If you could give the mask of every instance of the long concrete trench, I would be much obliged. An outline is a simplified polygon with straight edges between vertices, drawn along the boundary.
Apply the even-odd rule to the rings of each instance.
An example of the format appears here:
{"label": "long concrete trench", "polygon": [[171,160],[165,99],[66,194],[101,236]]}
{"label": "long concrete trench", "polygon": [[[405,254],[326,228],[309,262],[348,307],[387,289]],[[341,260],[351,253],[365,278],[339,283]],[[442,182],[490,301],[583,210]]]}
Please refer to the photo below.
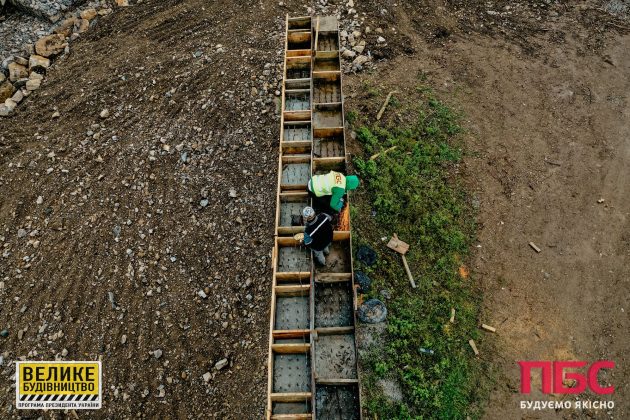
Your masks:
{"label": "long concrete trench", "polygon": [[272,261],[273,267],[269,347],[267,419],[361,419],[360,395],[355,336],[356,290],[353,279],[352,244],[348,216],[337,225],[326,267],[315,267],[310,250],[292,238],[295,233],[303,232],[304,227],[293,222],[300,216],[302,208],[311,202],[307,192],[307,183],[310,175],[327,173],[331,170],[346,173],[344,117],[338,23],[335,17],[287,17],[278,172],[275,242]]}

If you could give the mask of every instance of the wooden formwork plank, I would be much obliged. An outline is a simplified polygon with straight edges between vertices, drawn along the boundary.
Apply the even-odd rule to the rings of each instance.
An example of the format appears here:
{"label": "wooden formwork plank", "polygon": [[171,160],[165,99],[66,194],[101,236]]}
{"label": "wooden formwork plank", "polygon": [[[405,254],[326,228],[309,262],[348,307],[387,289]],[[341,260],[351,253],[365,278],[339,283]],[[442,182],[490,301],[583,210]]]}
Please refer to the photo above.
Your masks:
{"label": "wooden formwork plank", "polygon": [[[271,335],[273,339],[291,339],[305,337],[311,333],[311,329],[297,329],[293,330],[273,330]],[[270,342],[271,345],[271,339]],[[271,351],[271,346],[270,349]]]}
{"label": "wooden formwork plank", "polygon": [[274,353],[281,354],[307,353],[310,349],[310,343],[289,343],[287,344],[272,344],[272,349]]}
{"label": "wooden formwork plank", "polygon": [[275,274],[276,278],[276,282],[298,281],[310,279],[311,273],[309,272],[278,272]]}
{"label": "wooden formwork plank", "polygon": [[302,285],[279,286],[275,286],[276,296],[304,296],[309,294],[311,288],[310,284],[306,284]]}
{"label": "wooden formwork plank", "polygon": [[318,335],[324,335],[345,334],[352,333],[356,330],[354,326],[345,326],[343,327],[326,327],[316,328],[315,331],[316,331]]}
{"label": "wooden formwork plank", "polygon": [[288,236],[293,236],[299,233],[303,233],[304,231],[304,226],[288,226],[286,227],[280,226],[277,231],[279,236],[285,235]]}
{"label": "wooden formwork plank", "polygon": [[[327,335],[326,342],[329,347],[342,337],[333,337],[350,334],[354,343],[354,328],[356,315],[353,310],[334,322],[322,322],[325,328],[315,328],[315,284],[327,284],[343,294],[344,308],[357,309],[352,267],[352,238],[349,230],[334,232],[330,258],[337,261],[328,269],[313,276],[311,261],[311,271],[305,271],[301,260],[304,250],[291,234],[303,231],[303,226],[296,226],[294,221],[300,207],[309,202],[303,172],[306,168],[311,175],[331,169],[344,171],[347,164],[343,108],[344,103],[341,70],[339,29],[336,17],[312,18],[308,17],[292,18],[286,16],[285,56],[281,114],[280,158],[278,165],[278,186],[276,224],[276,239],[272,257],[273,264],[272,321],[270,325],[270,352],[269,375],[274,372],[272,354],[285,354],[306,353],[310,358],[311,392],[273,392],[272,377],[269,381],[267,419],[317,418],[316,403],[317,386],[358,386],[360,381],[346,371],[323,371],[326,377],[316,378],[314,356],[317,350],[312,338]],[[309,304],[309,329],[286,330],[274,329],[273,321],[277,300],[284,320],[278,325],[290,328],[298,326],[294,321],[295,308],[303,304],[296,301],[307,297]],[[311,413],[284,414],[272,413],[274,402],[300,402],[310,402]],[[314,143],[318,141],[318,156],[314,155]],[[304,137],[304,128],[310,132],[310,136]],[[288,389],[281,385],[276,391]],[[360,409],[356,416],[361,418]],[[285,359],[277,359],[280,364]],[[287,105],[288,97],[292,102]]]}
{"label": "wooden formwork plank", "polygon": [[288,37],[289,43],[299,43],[297,44],[303,43],[310,42],[311,38],[311,32],[307,30],[296,30],[288,33]]}
{"label": "wooden formwork plank", "polygon": [[[312,48],[311,17],[290,18],[287,14],[285,21],[284,63],[281,105],[281,121],[276,204],[275,233],[276,238],[272,254],[273,274],[269,342],[268,379],[266,419],[277,418],[312,418],[312,413],[285,414],[281,412],[274,414],[274,403],[312,402],[311,392],[277,392],[288,390],[286,380],[293,380],[292,376],[284,377],[283,370],[291,371],[297,355],[306,355],[310,387],[313,387],[310,363],[311,330],[310,325],[310,285],[311,271],[303,271],[311,268],[310,254],[298,248],[299,244],[291,237],[280,236],[303,230],[303,226],[292,226],[291,216],[308,200],[306,185],[311,169],[312,129],[311,125],[312,81]],[[302,318],[305,309],[308,315]],[[285,329],[281,328],[303,328],[299,329]],[[308,412],[308,404],[304,407]]]}
{"label": "wooden formwork plank", "polygon": [[322,283],[334,283],[352,281],[352,273],[317,273],[315,277],[315,282]]}
{"label": "wooden formwork plank", "polygon": [[279,414],[273,415],[271,416],[271,420],[304,420],[311,419],[313,418],[312,414],[308,413],[310,414]]}
{"label": "wooden formwork plank", "polygon": [[311,119],[311,111],[309,110],[304,110],[286,111],[286,109],[283,113],[284,120],[287,121],[310,121]]}
{"label": "wooden formwork plank", "polygon": [[310,392],[296,392],[292,393],[270,393],[270,400],[273,402],[294,402],[305,401],[311,399],[312,393]]}
{"label": "wooden formwork plank", "polygon": [[[343,126],[336,127],[325,127],[313,128],[313,132],[314,138],[327,138],[339,136],[342,136],[344,132]],[[345,151],[345,146],[344,149]]]}
{"label": "wooden formwork plank", "polygon": [[[314,301],[312,320],[320,325],[313,333],[314,340],[311,345],[313,377],[315,384],[313,388],[313,417],[317,418],[320,405],[327,402],[316,400],[319,386],[356,386],[355,403],[360,407],[360,388],[356,363],[356,341],[355,337],[356,313],[356,292],[354,286],[352,256],[352,239],[348,223],[348,231],[334,232],[333,245],[329,259],[334,255],[334,246],[342,248],[339,255],[347,260],[339,266],[339,259],[334,264],[343,272],[323,272],[336,270],[330,268],[322,271],[318,270],[314,275],[311,295],[313,299],[318,299],[318,289],[322,293],[320,299],[327,295],[328,301]],[[345,172],[347,165],[343,89],[339,48],[340,44],[338,23],[334,16],[321,19],[315,38],[316,42],[312,55],[312,114],[313,144],[311,148],[311,172],[316,173],[324,173],[331,169]],[[340,339],[347,350],[347,343],[353,346],[355,356],[350,363],[352,367],[352,375],[346,370],[338,378],[335,370],[323,369],[324,377],[317,377],[317,364],[320,370],[328,364],[326,356]],[[361,418],[362,414],[359,408],[351,417]],[[350,304],[349,311],[341,311],[341,307]],[[326,337],[326,343],[317,341],[319,336]],[[340,299],[336,311],[335,299]],[[321,344],[323,353],[318,353],[318,348]],[[327,410],[324,406],[322,415],[326,416]],[[317,310],[319,304],[323,313]],[[314,154],[317,147],[318,155]],[[330,144],[322,142],[334,142]]]}
{"label": "wooden formwork plank", "polygon": [[348,379],[336,378],[338,379],[332,378],[317,378],[315,382],[319,385],[345,385],[358,384],[358,379]]}
{"label": "wooden formwork plank", "polygon": [[310,60],[311,49],[298,49],[296,50],[287,50],[286,52],[286,56],[289,57],[309,57]]}

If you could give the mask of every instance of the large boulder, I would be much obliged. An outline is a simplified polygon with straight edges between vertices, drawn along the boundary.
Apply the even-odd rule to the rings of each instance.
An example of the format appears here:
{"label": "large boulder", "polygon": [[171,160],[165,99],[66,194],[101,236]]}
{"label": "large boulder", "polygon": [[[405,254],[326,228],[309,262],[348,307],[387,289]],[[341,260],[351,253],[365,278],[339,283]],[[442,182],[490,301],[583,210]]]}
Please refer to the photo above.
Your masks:
{"label": "large boulder", "polygon": [[52,34],[39,39],[35,44],[35,50],[38,55],[45,57],[49,57],[61,53],[65,48],[68,45],[63,34]]}
{"label": "large boulder", "polygon": [[16,62],[12,62],[8,65],[9,75],[9,80],[13,82],[14,82],[22,78],[28,77],[28,72],[27,68],[23,65],[19,64]]}
{"label": "large boulder", "polygon": [[29,79],[26,83],[25,88],[26,86],[27,91],[33,91],[39,89],[41,85],[41,79]]}
{"label": "large boulder", "polygon": [[76,17],[71,17],[60,22],[53,30],[53,32],[57,34],[61,34],[67,37],[70,36],[73,30],[75,23],[77,19]]}
{"label": "large boulder", "polygon": [[97,12],[95,8],[88,8],[90,9],[86,9],[80,12],[80,17],[89,21],[96,17],[97,16]]}
{"label": "large boulder", "polygon": [[85,19],[78,19],[75,21],[74,28],[74,32],[80,34],[86,32],[89,28],[89,20]]}
{"label": "large boulder", "polygon": [[38,68],[42,68],[47,69],[50,65],[50,60],[47,58],[37,55],[31,55],[29,58],[29,67],[31,71]]}
{"label": "large boulder", "polygon": [[15,90],[14,86],[8,81],[7,81],[0,83],[0,103],[4,103],[4,101],[12,96],[15,91]]}

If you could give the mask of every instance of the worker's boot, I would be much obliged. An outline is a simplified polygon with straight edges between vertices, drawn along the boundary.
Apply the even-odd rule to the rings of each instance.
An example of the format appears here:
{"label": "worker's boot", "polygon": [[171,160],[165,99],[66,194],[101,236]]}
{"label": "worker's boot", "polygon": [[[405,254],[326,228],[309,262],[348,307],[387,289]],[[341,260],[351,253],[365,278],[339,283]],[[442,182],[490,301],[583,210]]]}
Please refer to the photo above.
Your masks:
{"label": "worker's boot", "polygon": [[325,256],[323,251],[313,251],[314,259],[315,257],[315,262],[320,266],[325,266],[326,262]]}
{"label": "worker's boot", "polygon": [[328,245],[323,251],[324,255],[328,256],[330,252],[330,245]]}

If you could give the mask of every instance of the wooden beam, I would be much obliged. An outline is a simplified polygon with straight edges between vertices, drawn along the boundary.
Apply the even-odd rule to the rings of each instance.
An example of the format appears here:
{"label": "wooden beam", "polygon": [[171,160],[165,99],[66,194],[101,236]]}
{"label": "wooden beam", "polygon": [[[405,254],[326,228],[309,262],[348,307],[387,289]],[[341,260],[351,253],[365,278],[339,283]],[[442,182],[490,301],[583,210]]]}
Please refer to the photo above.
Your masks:
{"label": "wooden beam", "polygon": [[335,70],[331,71],[313,71],[313,78],[316,79],[325,79],[331,81],[335,81],[340,79],[341,73],[339,70]]}
{"label": "wooden beam", "polygon": [[312,274],[310,272],[277,272],[275,276],[277,282],[284,282],[293,281],[308,280]]}
{"label": "wooden beam", "polygon": [[311,54],[311,50],[309,49],[300,49],[296,50],[287,50],[286,53],[287,58],[302,57],[308,57],[310,62]]}
{"label": "wooden beam", "polygon": [[329,138],[342,136],[344,132],[344,127],[322,127],[324,128],[313,127],[314,138]]}
{"label": "wooden beam", "polygon": [[313,50],[316,51],[317,51],[318,47],[319,29],[320,25],[320,19],[321,18],[317,17],[315,33],[315,45],[313,46]]}
{"label": "wooden beam", "polygon": [[343,327],[330,327],[316,328],[315,332],[316,331],[318,335],[338,335],[345,334],[354,333],[355,329],[354,326],[345,326]]}
{"label": "wooden beam", "polygon": [[275,290],[276,296],[280,297],[291,296],[295,297],[296,296],[307,296],[310,292],[310,284],[303,285],[291,285],[275,286]]}
{"label": "wooden beam", "polygon": [[307,184],[281,184],[280,186],[283,191],[300,190],[300,191],[308,189],[307,188]]}
{"label": "wooden beam", "polygon": [[272,393],[270,397],[271,397],[271,401],[276,402],[299,402],[309,400],[312,396],[311,392],[296,392],[292,393]]}
{"label": "wooden beam", "polygon": [[290,43],[295,43],[299,44],[309,42],[311,41],[311,35],[312,37],[311,31],[307,30],[303,30],[299,31],[288,32],[288,37],[289,47],[291,47]]}
{"label": "wooden beam", "polygon": [[315,276],[315,281],[319,283],[332,283],[347,282],[352,280],[352,273],[317,273]]}
{"label": "wooden beam", "polygon": [[289,343],[287,344],[272,344],[272,349],[274,353],[281,354],[297,354],[306,353],[310,351],[310,343]]}
{"label": "wooden beam", "polygon": [[339,57],[339,52],[338,50],[335,50],[331,51],[317,51],[315,55],[316,59],[338,59]]}
{"label": "wooden beam", "polygon": [[304,232],[304,226],[279,226],[277,229],[278,235],[287,235],[292,236],[298,233],[300,233]]}
{"label": "wooden beam", "polygon": [[277,237],[276,240],[279,246],[285,247],[289,246],[290,247],[296,247],[300,246],[300,242],[299,242],[292,237]]}
{"label": "wooden beam", "polygon": [[350,231],[334,231],[333,234],[333,241],[346,241],[350,239],[351,233]]}
{"label": "wooden beam", "polygon": [[305,141],[281,141],[281,147],[284,153],[301,153],[306,151],[310,151],[312,143],[309,139]]}
{"label": "wooden beam", "polygon": [[320,378],[316,378],[316,383],[319,385],[331,385],[336,386],[351,385],[358,384],[358,379],[342,379]]}
{"label": "wooden beam", "polygon": [[310,155],[306,154],[300,154],[298,155],[282,156],[282,162],[283,164],[292,163],[310,163]]}
{"label": "wooden beam", "polygon": [[310,329],[295,329],[293,330],[273,330],[272,335],[273,339],[289,339],[302,338],[309,335],[311,331]]}
{"label": "wooden beam", "polygon": [[310,110],[288,111],[285,110],[283,113],[284,119],[286,121],[310,121],[311,117],[311,112]]}
{"label": "wooden beam", "polygon": [[305,200],[308,199],[308,193],[306,192],[289,192],[285,193],[280,193],[280,201],[284,203],[291,202],[300,202]]}

